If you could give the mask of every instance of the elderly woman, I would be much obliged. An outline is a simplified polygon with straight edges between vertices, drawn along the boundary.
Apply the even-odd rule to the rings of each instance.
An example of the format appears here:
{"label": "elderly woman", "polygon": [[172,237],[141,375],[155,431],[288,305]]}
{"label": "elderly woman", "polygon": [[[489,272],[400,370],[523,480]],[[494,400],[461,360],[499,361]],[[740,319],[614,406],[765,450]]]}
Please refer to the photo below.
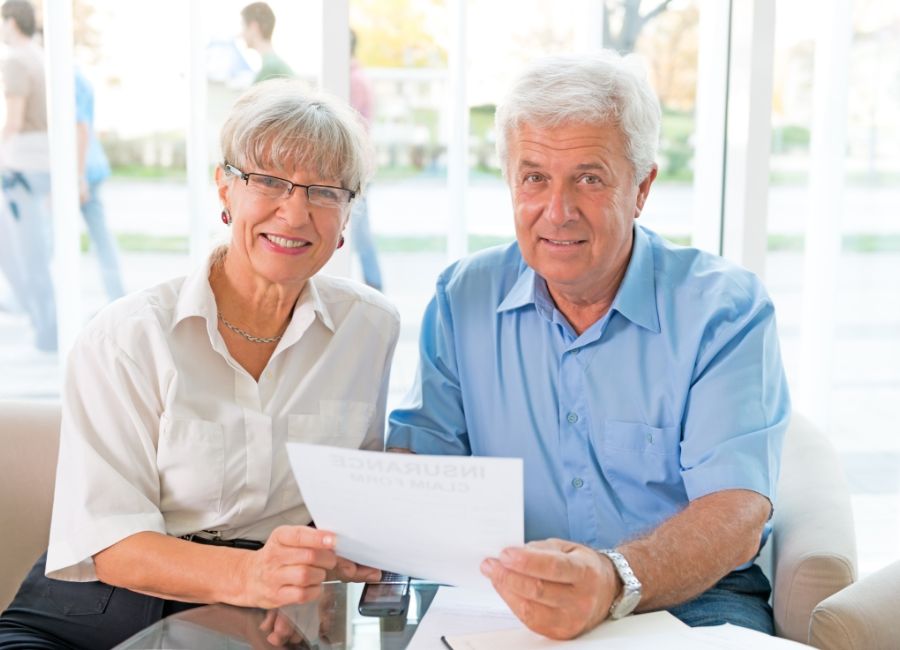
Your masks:
{"label": "elderly woman", "polygon": [[378,571],[335,557],[335,535],[314,528],[290,469],[285,444],[292,441],[381,449],[389,368],[399,329],[398,313],[376,292],[353,282],[316,274],[342,244],[351,204],[368,175],[365,132],[352,110],[326,97],[306,93],[295,82],[276,80],[253,86],[234,106],[220,134],[223,160],[215,172],[224,223],[231,228],[230,244],[213,252],[205,266],[189,276],[119,300],[96,317],[79,338],[70,357],[64,391],[60,455],[49,547],[0,621],[0,646],[108,648],[166,615],[203,602],[267,608],[316,599],[326,578],[377,579]]}

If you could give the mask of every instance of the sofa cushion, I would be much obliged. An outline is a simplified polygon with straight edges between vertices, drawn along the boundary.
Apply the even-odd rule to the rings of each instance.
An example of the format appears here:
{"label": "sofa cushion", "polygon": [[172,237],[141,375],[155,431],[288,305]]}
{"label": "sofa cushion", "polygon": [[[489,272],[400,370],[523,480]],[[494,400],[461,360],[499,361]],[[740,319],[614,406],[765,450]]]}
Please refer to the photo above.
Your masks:
{"label": "sofa cushion", "polygon": [[47,547],[58,451],[59,431],[59,406],[54,403],[0,401],[0,528],[3,532],[3,542],[0,551],[0,611],[6,608],[33,563]]}

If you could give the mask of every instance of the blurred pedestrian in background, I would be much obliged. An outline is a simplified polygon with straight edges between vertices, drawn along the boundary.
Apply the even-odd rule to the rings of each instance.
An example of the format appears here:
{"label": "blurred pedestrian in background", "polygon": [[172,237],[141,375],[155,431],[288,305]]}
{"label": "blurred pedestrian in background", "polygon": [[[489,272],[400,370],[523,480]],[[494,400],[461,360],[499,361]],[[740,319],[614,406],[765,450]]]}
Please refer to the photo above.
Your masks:
{"label": "blurred pedestrian in background", "polygon": [[[380,291],[384,288],[375,245],[369,222],[367,193],[355,200],[351,216],[351,245],[360,258],[364,281],[367,285]],[[350,65],[350,102],[352,107],[358,111],[363,118],[365,126],[369,131],[374,111],[374,93],[370,82],[356,57],[357,36],[352,29],[350,35],[351,60]]]}
{"label": "blurred pedestrian in background", "polygon": [[90,239],[96,253],[105,290],[110,302],[124,295],[117,245],[113,236],[107,227],[104,209],[100,195],[101,184],[110,174],[110,164],[94,131],[94,91],[88,80],[80,71],[76,70],[75,83],[76,95],[77,148],[78,160],[79,192],[81,211],[87,226]]}
{"label": "blurred pedestrian in background", "polygon": [[0,218],[6,220],[3,230],[12,236],[3,242],[4,269],[18,300],[29,316],[35,335],[35,345],[43,351],[55,351],[57,347],[56,307],[50,268],[52,229],[48,202],[50,189],[49,150],[43,53],[34,38],[37,27],[34,8],[28,0],[8,0],[0,7],[2,40],[9,47],[1,69],[4,84],[7,116],[2,133],[2,153],[0,159],[3,186],[8,208]]}
{"label": "blurred pedestrian in background", "polygon": [[243,23],[243,37],[248,47],[258,52],[262,58],[262,65],[252,83],[257,83],[275,77],[293,77],[294,73],[290,66],[275,52],[271,41],[275,23],[275,14],[266,2],[255,2],[246,6],[241,12]]}

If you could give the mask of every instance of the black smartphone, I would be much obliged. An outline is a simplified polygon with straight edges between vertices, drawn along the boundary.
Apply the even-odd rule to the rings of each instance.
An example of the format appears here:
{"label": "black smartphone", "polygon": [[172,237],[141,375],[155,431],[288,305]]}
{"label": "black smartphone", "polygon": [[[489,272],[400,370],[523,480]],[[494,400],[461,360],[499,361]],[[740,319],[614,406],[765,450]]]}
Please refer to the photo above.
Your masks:
{"label": "black smartphone", "polygon": [[359,613],[364,616],[385,617],[397,617],[406,615],[409,603],[410,577],[388,572],[382,572],[381,581],[374,583],[367,583],[364,588],[358,606]]}

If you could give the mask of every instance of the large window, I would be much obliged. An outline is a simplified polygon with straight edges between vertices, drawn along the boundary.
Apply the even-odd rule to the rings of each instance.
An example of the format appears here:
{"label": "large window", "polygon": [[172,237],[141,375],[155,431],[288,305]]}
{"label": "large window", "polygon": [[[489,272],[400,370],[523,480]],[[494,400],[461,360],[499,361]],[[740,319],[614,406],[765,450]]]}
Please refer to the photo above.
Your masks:
{"label": "large window", "polygon": [[[886,0],[858,0],[845,18],[846,42],[816,25],[843,4],[805,0],[777,1],[774,25],[736,24],[702,32],[710,12],[754,4],[697,0],[574,0],[565,7],[551,0],[525,0],[512,4],[483,0],[350,0],[348,22],[357,37],[356,64],[373,94],[370,126],[378,169],[368,194],[368,216],[385,294],[401,311],[403,329],[395,360],[389,406],[395,404],[413,380],[419,323],[439,271],[450,261],[449,242],[461,229],[469,251],[513,240],[511,204],[494,151],[494,111],[512,77],[528,60],[546,53],[587,52],[606,44],[641,56],[664,109],[658,177],[640,221],[674,241],[718,249],[720,225],[737,218],[722,193],[736,173],[735,165],[709,166],[733,153],[725,136],[726,76],[714,94],[705,96],[709,61],[726,71],[746,35],[775,39],[771,116],[771,157],[742,157],[750,166],[770,167],[767,215],[746,210],[750,222],[768,221],[759,264],[777,308],[783,355],[798,410],[817,419],[841,453],[854,494],[862,571],[866,573],[899,556],[900,438],[893,434],[900,391],[900,197],[900,84],[900,7]],[[124,288],[133,292],[190,270],[198,223],[211,244],[228,232],[219,221],[211,168],[218,160],[217,132],[231,103],[251,82],[262,61],[241,37],[243,0],[202,1],[200,13],[189,12],[185,2],[124,3],[113,0],[75,0],[75,37],[78,65],[95,92],[95,128],[113,169],[100,188],[108,226],[118,244]],[[6,280],[0,276],[0,397],[58,398],[60,357],[32,349],[29,319]],[[345,45],[323,37],[324,2],[271,1],[277,17],[273,45],[297,76],[314,86],[322,84],[323,59]],[[96,244],[83,227],[80,285],[59,277],[61,290],[82,294],[81,325],[110,299],[99,267]],[[192,125],[191,45],[199,45],[205,62],[203,119]],[[188,190],[188,143],[197,133],[206,145],[207,177]],[[465,214],[457,211],[447,178],[458,172],[465,167]],[[455,164],[453,128],[467,115],[466,155]],[[823,51],[833,53],[832,78],[846,66],[846,83],[815,72]],[[360,257],[354,253],[349,272],[359,280],[367,277]],[[726,207],[713,224],[695,219],[710,208]],[[707,126],[717,127],[721,116],[721,144],[711,146]],[[456,39],[459,2],[464,2],[463,39]],[[733,75],[730,94],[751,87]],[[700,243],[696,223],[707,223],[708,237]],[[465,104],[458,104],[457,78],[463,79]],[[455,64],[459,43],[465,43],[465,61]],[[743,116],[730,114],[727,129]]]}
{"label": "large window", "polygon": [[[900,130],[895,117],[900,109],[900,47],[900,9],[893,2],[855,2],[842,36],[831,38],[810,17],[823,10],[820,3],[803,1],[777,4],[768,253],[766,264],[767,283],[778,310],[782,347],[797,408],[818,420],[839,450],[852,488],[862,574],[879,568],[900,555],[900,516],[897,506],[900,489],[900,443],[896,435],[896,408],[900,395],[900,220],[896,209],[900,176]],[[837,147],[832,170],[811,157],[815,125],[823,125],[823,147]],[[816,75],[815,65],[827,56],[826,47],[843,63],[829,69],[829,75]],[[834,229],[835,245],[830,256],[821,256],[822,244],[815,238]],[[836,179],[822,195],[816,174],[830,174]],[[840,72],[846,64],[846,84],[827,78]]]}

